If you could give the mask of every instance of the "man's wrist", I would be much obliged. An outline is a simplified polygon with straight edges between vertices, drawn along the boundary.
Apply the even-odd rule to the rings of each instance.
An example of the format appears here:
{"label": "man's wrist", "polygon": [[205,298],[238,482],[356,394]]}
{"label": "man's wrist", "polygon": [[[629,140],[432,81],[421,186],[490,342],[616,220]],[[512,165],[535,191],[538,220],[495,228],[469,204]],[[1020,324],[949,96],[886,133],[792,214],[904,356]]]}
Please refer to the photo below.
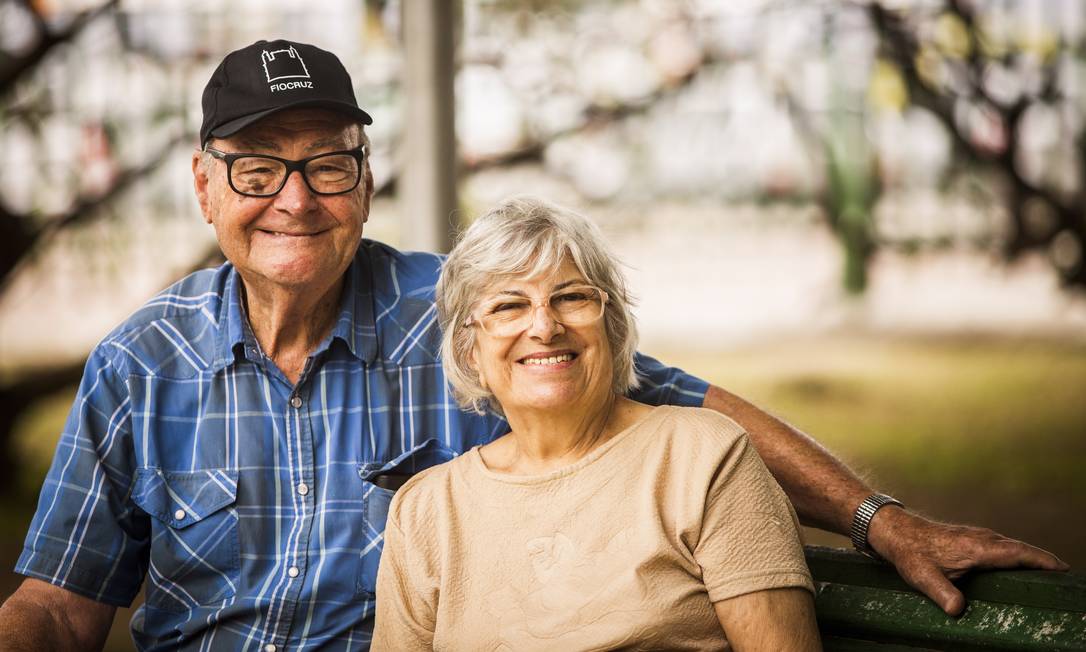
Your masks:
{"label": "man's wrist", "polygon": [[853,545],[856,550],[876,560],[882,560],[881,556],[871,543],[871,531],[874,520],[884,507],[893,506],[904,508],[903,504],[896,499],[885,494],[875,493],[865,498],[854,512],[850,530],[850,538]]}

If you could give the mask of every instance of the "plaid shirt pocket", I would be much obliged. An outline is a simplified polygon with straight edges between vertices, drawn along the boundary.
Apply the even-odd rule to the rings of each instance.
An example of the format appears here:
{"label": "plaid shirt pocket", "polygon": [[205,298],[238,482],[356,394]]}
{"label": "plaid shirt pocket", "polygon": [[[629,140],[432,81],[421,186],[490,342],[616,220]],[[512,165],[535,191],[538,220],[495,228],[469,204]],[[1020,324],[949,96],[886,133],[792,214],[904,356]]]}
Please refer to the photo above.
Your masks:
{"label": "plaid shirt pocket", "polygon": [[189,472],[154,469],[138,469],[132,500],[152,518],[152,536],[146,601],[149,606],[169,611],[181,611],[231,598],[236,594],[240,572],[240,559],[237,511],[233,508],[237,495],[237,471],[227,469],[212,469]]}
{"label": "plaid shirt pocket", "polygon": [[406,480],[418,472],[453,459],[456,455],[454,451],[440,443],[436,438],[431,438],[387,462],[373,462],[360,465],[358,473],[363,485],[363,508],[367,524],[368,540],[362,552],[360,569],[356,585],[356,596],[373,599],[376,589],[376,580],[383,544],[383,537],[390,504],[395,492]]}

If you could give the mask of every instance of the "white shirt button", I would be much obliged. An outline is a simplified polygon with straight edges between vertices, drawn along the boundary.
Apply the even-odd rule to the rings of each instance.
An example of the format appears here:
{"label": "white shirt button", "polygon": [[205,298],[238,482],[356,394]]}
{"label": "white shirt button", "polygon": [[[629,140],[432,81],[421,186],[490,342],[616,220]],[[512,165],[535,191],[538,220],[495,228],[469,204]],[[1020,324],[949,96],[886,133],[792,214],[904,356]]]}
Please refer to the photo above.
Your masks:
{"label": "white shirt button", "polygon": [[184,510],[180,509],[179,509],[175,511],[174,516],[176,520],[182,520],[185,518],[186,514]]}
{"label": "white shirt button", "polygon": [[309,494],[309,486],[305,483],[301,483],[297,485],[297,493],[303,496]]}
{"label": "white shirt button", "polygon": [[263,648],[264,652],[276,652],[277,648],[276,645],[272,644],[268,643],[270,644],[266,644]]}
{"label": "white shirt button", "polygon": [[288,569],[287,573],[289,577],[294,578],[298,576],[299,574],[299,569],[293,566]]}
{"label": "white shirt button", "polygon": [[291,406],[295,408],[300,408],[302,404],[302,399],[296,395],[291,397],[290,402]]}

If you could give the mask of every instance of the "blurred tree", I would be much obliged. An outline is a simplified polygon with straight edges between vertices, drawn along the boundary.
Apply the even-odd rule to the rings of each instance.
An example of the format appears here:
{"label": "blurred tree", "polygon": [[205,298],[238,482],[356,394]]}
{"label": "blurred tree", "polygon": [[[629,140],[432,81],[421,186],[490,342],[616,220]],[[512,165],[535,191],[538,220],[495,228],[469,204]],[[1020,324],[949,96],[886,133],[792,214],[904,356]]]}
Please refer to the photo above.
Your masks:
{"label": "blurred tree", "polygon": [[[955,243],[999,246],[1008,262],[1028,251],[1045,252],[1068,291],[1086,290],[1086,113],[1080,86],[1086,77],[1082,26],[1072,29],[1061,23],[1072,2],[1020,3],[992,0],[838,1],[811,5],[790,0],[766,0],[741,7],[695,2],[674,5],[570,0],[552,6],[530,0],[503,0],[476,7],[476,12],[511,15],[526,41],[541,24],[568,24],[598,37],[613,29],[581,18],[611,12],[626,29],[606,45],[643,54],[653,52],[657,30],[639,30],[629,16],[664,16],[689,37],[683,45],[695,50],[695,65],[678,80],[641,98],[597,106],[576,87],[585,110],[559,133],[531,124],[516,149],[489,155],[483,162],[492,166],[544,155],[554,141],[652,112],[696,83],[750,63],[758,68],[758,83],[784,103],[820,177],[818,193],[828,225],[841,242],[844,253],[843,285],[851,293],[864,291],[868,267],[879,247],[901,247],[910,252]],[[920,227],[902,241],[886,235],[876,217],[881,199],[902,185],[892,176],[872,135],[883,112],[930,114],[948,135],[952,151],[948,172],[935,181],[944,200],[960,198],[962,185],[982,190],[971,196],[989,229],[982,236],[956,234],[950,225],[931,236]],[[488,31],[478,64],[503,69],[499,35]],[[757,192],[772,198],[808,200],[803,187],[782,191],[763,178]],[[932,141],[933,133],[910,133],[910,123],[898,133],[907,141]],[[552,54],[551,67],[578,70],[581,63]],[[561,52],[582,52],[593,47],[577,35]],[[796,27],[823,36],[806,42],[795,34]],[[721,122],[732,119],[734,106],[720,106]],[[822,65],[828,85],[807,74]],[[904,151],[914,144],[898,140],[887,145]],[[657,143],[639,143],[646,150]],[[505,43],[513,50],[520,41]]]}
{"label": "blurred tree", "polygon": [[[134,184],[158,169],[182,136],[177,135],[141,161],[125,166],[117,163],[112,155],[110,137],[115,127],[104,118],[98,122],[84,122],[81,133],[89,150],[84,152],[82,163],[98,163],[97,171],[83,168],[74,178],[73,200],[60,212],[50,212],[34,204],[22,210],[13,209],[7,198],[0,195],[0,296],[10,287],[10,281],[23,264],[63,231],[97,220],[115,219],[119,213],[108,209]],[[5,130],[20,126],[38,137],[37,147],[45,147],[38,125],[58,110],[45,82],[52,56],[75,42],[96,21],[117,19],[118,0],[110,0],[70,15],[50,14],[49,4],[27,0],[3,0],[0,5],[8,30],[0,46],[0,112]],[[17,458],[11,452],[11,438],[16,422],[35,401],[79,381],[84,361],[76,360],[66,364],[23,370],[0,378],[0,470],[0,492],[14,480]],[[55,188],[62,193],[69,189]]]}
{"label": "blurred tree", "polygon": [[[974,175],[979,170],[991,171],[1002,184],[997,190],[1011,222],[1000,248],[1008,261],[1032,249],[1046,252],[1065,286],[1078,291],[1086,290],[1086,108],[1079,86],[1084,75],[1086,40],[1067,42],[1060,21],[1060,3],[1048,3],[1044,12],[1028,23],[1021,19],[1027,7],[1013,3],[946,0],[931,10],[891,9],[876,1],[866,7],[879,39],[879,53],[903,78],[909,102],[932,113],[951,135],[956,166]],[[1046,144],[1041,124],[1047,124],[1050,142]]]}

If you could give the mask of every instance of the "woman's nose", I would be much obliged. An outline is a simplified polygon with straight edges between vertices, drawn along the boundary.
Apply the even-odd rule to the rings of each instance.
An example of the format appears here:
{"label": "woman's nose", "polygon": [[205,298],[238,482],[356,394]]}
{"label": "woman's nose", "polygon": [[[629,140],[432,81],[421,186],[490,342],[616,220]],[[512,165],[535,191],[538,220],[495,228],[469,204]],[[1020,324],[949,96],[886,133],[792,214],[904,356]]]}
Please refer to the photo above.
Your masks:
{"label": "woman's nose", "polygon": [[532,307],[532,318],[527,335],[544,341],[548,341],[560,333],[564,332],[564,326],[554,318],[551,309],[547,304]]}

